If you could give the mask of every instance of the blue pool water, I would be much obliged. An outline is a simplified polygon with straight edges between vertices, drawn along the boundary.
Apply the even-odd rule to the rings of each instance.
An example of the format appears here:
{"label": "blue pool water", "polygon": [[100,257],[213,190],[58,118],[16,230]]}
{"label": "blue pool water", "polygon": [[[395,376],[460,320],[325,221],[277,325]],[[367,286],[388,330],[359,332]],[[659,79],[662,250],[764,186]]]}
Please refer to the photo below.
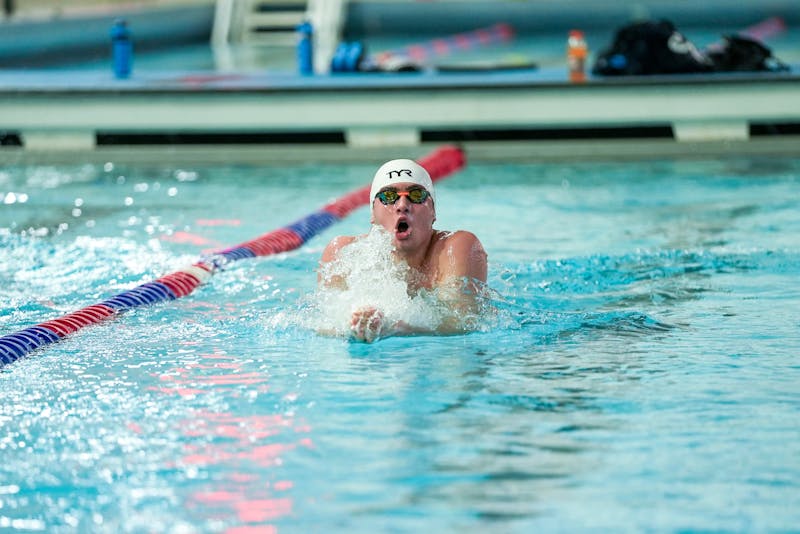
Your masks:
{"label": "blue pool water", "polygon": [[[800,285],[800,159],[731,159],[724,161],[673,160],[621,163],[470,165],[438,186],[437,228],[472,230],[490,253],[489,283],[497,312],[481,332],[460,336],[386,339],[369,346],[318,335],[308,326],[307,311],[314,298],[317,259],[330,237],[366,231],[369,212],[364,208],[291,253],[236,262],[186,298],[135,310],[48,347],[0,370],[0,529],[15,532],[379,532],[692,531],[792,531],[800,522]],[[236,244],[292,222],[367,182],[378,161],[355,165],[252,166],[80,165],[6,167],[0,174],[0,334],[7,334],[86,306],[192,263],[203,253]]]}

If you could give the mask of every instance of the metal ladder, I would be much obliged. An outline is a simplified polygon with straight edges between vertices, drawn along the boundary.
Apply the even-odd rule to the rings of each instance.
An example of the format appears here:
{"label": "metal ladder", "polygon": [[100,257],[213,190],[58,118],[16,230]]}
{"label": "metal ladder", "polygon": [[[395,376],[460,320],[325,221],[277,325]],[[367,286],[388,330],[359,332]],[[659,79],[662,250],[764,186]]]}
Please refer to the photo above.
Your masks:
{"label": "metal ladder", "polygon": [[340,38],[346,7],[346,0],[217,0],[214,24],[211,42],[216,47],[223,47],[233,44],[279,47],[294,47],[296,43],[296,26],[305,20],[310,21],[314,29],[315,73],[328,72],[331,58]]}

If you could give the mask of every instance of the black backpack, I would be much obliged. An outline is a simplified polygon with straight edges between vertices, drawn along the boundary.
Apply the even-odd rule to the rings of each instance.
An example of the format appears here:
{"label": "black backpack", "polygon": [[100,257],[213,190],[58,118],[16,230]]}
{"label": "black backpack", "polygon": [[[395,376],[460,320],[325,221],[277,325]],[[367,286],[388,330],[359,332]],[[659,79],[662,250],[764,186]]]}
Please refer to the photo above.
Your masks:
{"label": "black backpack", "polygon": [[596,59],[592,72],[596,75],[642,75],[711,72],[714,68],[711,60],[701,52],[677,30],[669,20],[634,22],[618,29],[610,47],[600,52]]}
{"label": "black backpack", "polygon": [[612,44],[598,54],[592,72],[596,75],[608,76],[619,75],[643,75],[741,71],[788,70],[787,66],[776,59],[769,48],[754,39],[742,36],[725,36],[722,45],[712,47],[707,51],[701,51],[682,34],[668,20],[634,22],[617,30]]}

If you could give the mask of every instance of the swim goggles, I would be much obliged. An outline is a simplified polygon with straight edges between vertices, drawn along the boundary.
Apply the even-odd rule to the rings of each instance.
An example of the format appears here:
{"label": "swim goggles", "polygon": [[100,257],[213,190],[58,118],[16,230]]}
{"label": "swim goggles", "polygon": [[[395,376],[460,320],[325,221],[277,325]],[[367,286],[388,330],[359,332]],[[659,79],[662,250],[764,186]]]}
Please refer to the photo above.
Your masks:
{"label": "swim goggles", "polygon": [[430,194],[427,190],[420,188],[414,188],[407,191],[397,191],[392,189],[388,189],[380,192],[375,196],[385,205],[392,205],[396,203],[401,196],[406,196],[409,201],[415,204],[422,204],[429,198]]}

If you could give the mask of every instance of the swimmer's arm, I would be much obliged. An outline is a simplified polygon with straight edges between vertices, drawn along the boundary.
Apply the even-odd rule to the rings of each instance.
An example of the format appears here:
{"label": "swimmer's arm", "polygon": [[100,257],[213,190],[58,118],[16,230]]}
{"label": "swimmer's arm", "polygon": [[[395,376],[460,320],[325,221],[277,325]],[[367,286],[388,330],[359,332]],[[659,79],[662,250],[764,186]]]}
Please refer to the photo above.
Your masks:
{"label": "swimmer's arm", "polygon": [[432,334],[439,335],[454,335],[467,333],[476,330],[475,320],[481,308],[479,300],[484,291],[485,285],[481,280],[455,279],[445,288],[441,288],[438,295],[444,306],[448,306],[448,312],[436,326],[424,325],[411,325],[404,321],[388,322],[381,310],[370,306],[358,309],[351,315],[351,335],[352,339],[369,343],[378,339],[395,336],[403,336]]}
{"label": "swimmer's arm", "polygon": [[382,336],[391,335],[435,334],[442,335],[454,335],[467,333],[476,330],[475,320],[482,308],[481,301],[485,292],[485,284],[478,280],[454,280],[445,288],[440,288],[438,296],[443,305],[447,307],[447,311],[435,327],[410,325],[403,321],[399,321],[385,329]]}

